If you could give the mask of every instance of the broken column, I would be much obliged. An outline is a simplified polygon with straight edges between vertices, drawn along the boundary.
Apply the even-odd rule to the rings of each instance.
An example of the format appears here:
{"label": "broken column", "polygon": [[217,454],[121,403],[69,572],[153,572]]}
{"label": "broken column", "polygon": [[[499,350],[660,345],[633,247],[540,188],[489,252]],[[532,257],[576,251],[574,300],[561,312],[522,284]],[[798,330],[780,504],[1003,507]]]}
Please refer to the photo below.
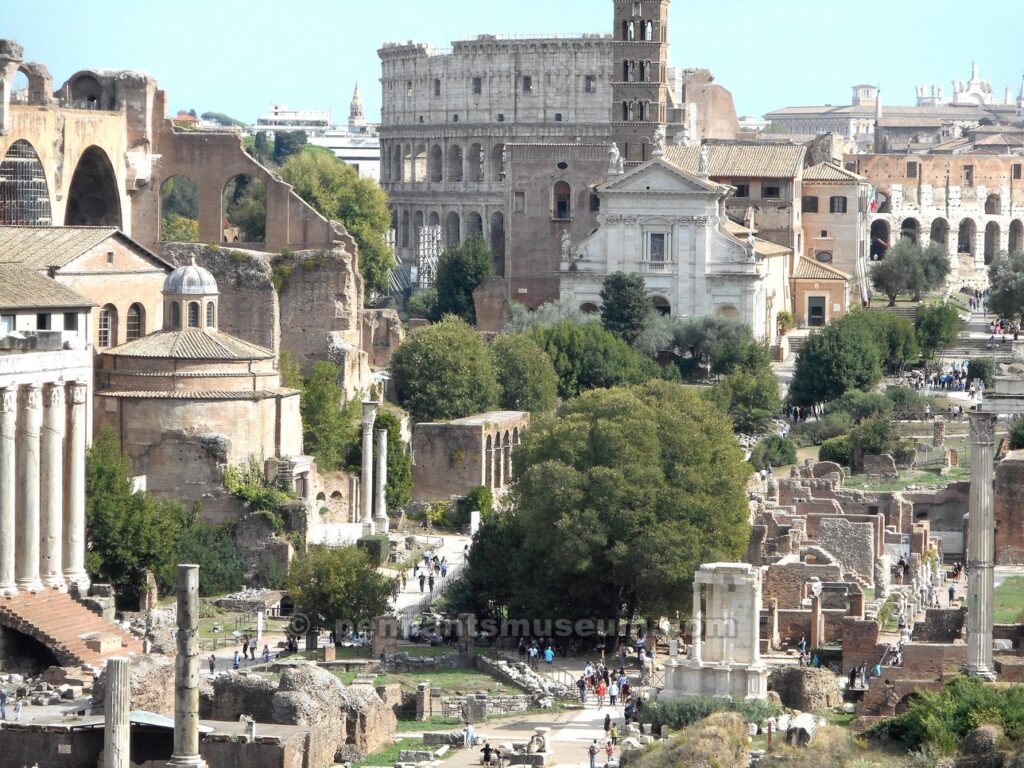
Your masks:
{"label": "broken column", "polygon": [[970,468],[971,478],[969,502],[967,563],[968,569],[968,591],[967,604],[968,614],[967,663],[966,670],[969,674],[988,679],[995,679],[992,661],[993,640],[994,560],[994,452],[995,429],[997,416],[993,413],[973,412],[969,414],[971,448]]}
{"label": "broken column", "polygon": [[363,401],[362,406],[362,455],[360,491],[361,495],[363,535],[370,535],[374,534],[373,513],[373,429],[378,403],[371,401]]}
{"label": "broken column", "polygon": [[373,522],[376,534],[387,534],[389,526],[386,503],[388,433],[386,429],[377,429],[376,434],[376,465],[374,477],[374,487],[375,505]]}
{"label": "broken column", "polygon": [[946,421],[941,417],[935,417],[933,424],[933,446],[937,448],[945,446],[946,440]]}
{"label": "broken column", "polygon": [[168,768],[205,768],[205,763],[199,755],[199,688],[198,587],[199,565],[182,564],[178,566],[179,574],[177,592],[177,646],[175,690],[174,750]]}
{"label": "broken column", "polygon": [[119,657],[110,659],[106,664],[104,710],[105,714],[103,768],[130,768],[130,703],[129,658]]}

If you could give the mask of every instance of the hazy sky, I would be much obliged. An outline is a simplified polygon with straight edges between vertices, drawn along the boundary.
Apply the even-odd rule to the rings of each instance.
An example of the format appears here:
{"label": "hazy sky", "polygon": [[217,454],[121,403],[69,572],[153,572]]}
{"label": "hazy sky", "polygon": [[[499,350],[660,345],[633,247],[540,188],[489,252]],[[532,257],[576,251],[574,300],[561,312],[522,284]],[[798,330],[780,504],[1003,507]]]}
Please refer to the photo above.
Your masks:
{"label": "hazy sky", "polygon": [[[169,94],[169,108],[223,112],[250,122],[274,102],[307,109],[331,109],[335,121],[345,121],[354,81],[362,84],[368,119],[378,119],[380,106],[378,46],[386,41],[413,39],[441,46],[482,33],[517,34],[610,32],[611,0],[183,0],[0,0],[0,38],[12,38],[24,45],[26,59],[47,64],[57,87],[78,69],[103,67],[147,70]],[[968,79],[973,58],[1001,100],[1007,84],[1016,98],[1024,68],[1024,1],[904,0],[833,2],[826,0],[676,0],[672,7],[670,33],[674,65],[712,68],[719,82],[733,92],[738,113],[758,115],[782,106],[849,102],[851,84],[879,83],[886,104],[912,104],[916,82],[941,82],[949,94],[951,79]]]}

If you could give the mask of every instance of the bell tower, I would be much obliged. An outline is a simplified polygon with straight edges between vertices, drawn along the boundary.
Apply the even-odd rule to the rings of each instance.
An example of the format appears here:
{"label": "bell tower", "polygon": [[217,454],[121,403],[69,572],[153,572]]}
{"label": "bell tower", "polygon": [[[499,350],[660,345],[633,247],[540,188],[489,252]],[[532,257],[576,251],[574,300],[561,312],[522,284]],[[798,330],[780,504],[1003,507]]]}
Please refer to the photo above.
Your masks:
{"label": "bell tower", "polygon": [[667,125],[670,94],[668,79],[668,17],[670,0],[614,0],[612,99],[612,135],[627,165],[640,163],[651,158],[656,132]]}

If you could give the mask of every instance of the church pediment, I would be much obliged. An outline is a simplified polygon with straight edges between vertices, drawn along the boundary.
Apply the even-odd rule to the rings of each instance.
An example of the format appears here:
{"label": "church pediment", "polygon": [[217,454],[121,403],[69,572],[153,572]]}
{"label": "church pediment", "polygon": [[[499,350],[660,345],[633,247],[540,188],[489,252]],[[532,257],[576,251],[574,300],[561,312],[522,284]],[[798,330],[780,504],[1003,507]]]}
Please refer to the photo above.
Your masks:
{"label": "church pediment", "polygon": [[724,190],[723,186],[687,173],[659,158],[644,163],[621,177],[602,186],[599,191],[603,193],[687,193],[716,194]]}

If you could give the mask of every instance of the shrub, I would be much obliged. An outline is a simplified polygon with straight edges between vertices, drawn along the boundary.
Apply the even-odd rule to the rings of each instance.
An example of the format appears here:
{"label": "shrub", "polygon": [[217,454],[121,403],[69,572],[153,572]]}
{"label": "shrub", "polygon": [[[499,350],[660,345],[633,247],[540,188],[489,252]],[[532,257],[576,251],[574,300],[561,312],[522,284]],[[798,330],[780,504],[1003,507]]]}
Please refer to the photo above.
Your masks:
{"label": "shrub", "polygon": [[1024,448],[1024,419],[1018,418],[1013,422],[1009,432],[1010,450],[1018,450]]}
{"label": "shrub", "polygon": [[930,398],[909,387],[898,386],[889,388],[885,396],[892,402],[892,417],[898,420],[903,419],[920,418],[924,411],[926,405],[930,403]]}
{"label": "shrub", "polygon": [[749,461],[759,470],[769,465],[773,467],[792,465],[796,463],[796,446],[789,439],[773,435],[758,443],[754,448]]}
{"label": "shrub", "polygon": [[991,358],[971,358],[968,362],[969,379],[972,381],[979,378],[982,379],[986,388],[992,388],[995,370],[995,361]]}
{"label": "shrub", "polygon": [[829,413],[817,420],[804,422],[794,425],[787,437],[798,447],[804,447],[823,444],[827,440],[847,434],[853,426],[854,421],[850,414],[843,411]]}
{"label": "shrub", "polygon": [[387,560],[389,552],[389,537],[385,535],[364,536],[356,541],[356,545],[361,549],[365,550],[371,563],[377,566],[384,564]]}
{"label": "shrub", "polygon": [[827,407],[828,413],[848,413],[855,424],[868,418],[887,415],[892,411],[893,401],[882,394],[857,390],[850,390],[831,402]]}
{"label": "shrub", "polygon": [[493,494],[488,487],[481,485],[470,490],[458,503],[458,516],[455,524],[462,525],[468,525],[470,521],[470,513],[475,510],[480,512],[481,520],[486,520],[492,514],[493,500]]}
{"label": "shrub", "polygon": [[879,416],[866,420],[852,430],[850,434],[851,445],[854,450],[860,449],[864,454],[880,455],[892,452],[896,447],[899,440],[899,434],[894,424],[888,418]]}
{"label": "shrub", "polygon": [[749,722],[761,722],[770,717],[776,716],[781,713],[781,707],[764,700],[737,700],[698,696],[677,700],[655,701],[644,703],[641,710],[641,721],[652,723],[656,733],[666,724],[670,729],[680,729],[706,718],[717,712],[737,712]]}
{"label": "shrub", "polygon": [[834,462],[843,466],[850,466],[852,461],[853,446],[849,435],[844,435],[831,438],[823,442],[819,449],[819,461],[829,461]]}

